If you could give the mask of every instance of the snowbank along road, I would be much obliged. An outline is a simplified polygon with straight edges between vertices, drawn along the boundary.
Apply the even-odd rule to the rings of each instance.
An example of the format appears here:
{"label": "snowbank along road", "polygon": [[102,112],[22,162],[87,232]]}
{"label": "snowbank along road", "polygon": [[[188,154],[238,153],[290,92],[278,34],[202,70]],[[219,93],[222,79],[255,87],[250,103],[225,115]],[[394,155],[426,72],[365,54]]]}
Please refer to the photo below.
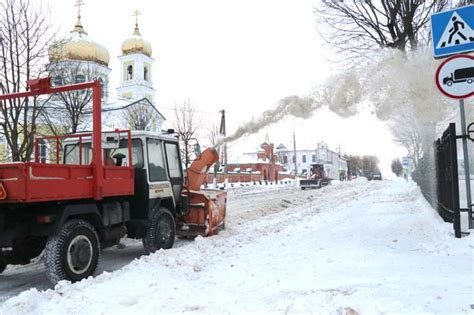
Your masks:
{"label": "snowbank along road", "polygon": [[[0,314],[139,314],[194,313],[199,314],[286,313],[341,314],[355,312],[365,314],[392,312],[469,313],[472,301],[472,237],[454,239],[449,225],[442,222],[422,197],[416,184],[400,181],[384,181],[370,182],[359,180],[332,185],[318,190],[302,191],[292,186],[241,187],[230,191],[225,231],[214,237],[178,242],[175,248],[128,262],[143,253],[140,242],[126,242],[126,248],[105,252],[97,276],[74,284],[62,282],[50,290],[42,271],[41,259],[30,265],[14,269],[10,268],[1,277],[1,293],[5,299],[26,289],[30,289],[3,302],[0,308]],[[114,259],[126,255],[117,262]]]}

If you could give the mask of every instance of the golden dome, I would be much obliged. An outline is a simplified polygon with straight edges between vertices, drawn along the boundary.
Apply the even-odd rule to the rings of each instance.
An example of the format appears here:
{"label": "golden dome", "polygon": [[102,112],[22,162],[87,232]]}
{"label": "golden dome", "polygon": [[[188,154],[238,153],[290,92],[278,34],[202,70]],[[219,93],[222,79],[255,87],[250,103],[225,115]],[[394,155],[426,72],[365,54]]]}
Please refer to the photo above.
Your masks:
{"label": "golden dome", "polygon": [[138,25],[136,25],[135,30],[132,36],[124,41],[122,45],[122,54],[125,55],[139,53],[143,54],[149,57],[151,57],[152,51],[151,45],[145,40],[141,37],[141,35],[139,31]]}
{"label": "golden dome", "polygon": [[107,67],[110,59],[108,51],[105,47],[92,40],[84,30],[79,17],[75,27],[71,32],[62,39],[53,43],[49,48],[48,52],[50,63],[61,61],[89,61],[98,63]]}

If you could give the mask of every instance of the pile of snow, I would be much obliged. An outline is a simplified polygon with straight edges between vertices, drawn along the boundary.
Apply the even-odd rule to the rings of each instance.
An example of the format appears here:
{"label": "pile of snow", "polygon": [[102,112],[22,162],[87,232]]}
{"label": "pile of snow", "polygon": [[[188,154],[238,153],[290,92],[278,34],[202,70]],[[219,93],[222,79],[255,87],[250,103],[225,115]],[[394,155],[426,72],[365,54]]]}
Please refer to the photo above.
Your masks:
{"label": "pile of snow", "polygon": [[452,313],[468,312],[472,301],[471,261],[472,237],[454,240],[451,226],[442,222],[423,198],[415,184],[397,180],[372,182],[358,180],[329,186],[319,190],[302,191],[294,186],[254,191],[248,187],[237,188],[229,192],[227,230],[216,236],[183,243],[178,247],[143,257],[112,273],[104,273],[77,283],[60,282],[53,290],[40,291],[32,289],[6,301],[0,308],[1,314],[138,314],[184,313],[209,314],[236,313],[315,313],[320,314],[408,312]]}

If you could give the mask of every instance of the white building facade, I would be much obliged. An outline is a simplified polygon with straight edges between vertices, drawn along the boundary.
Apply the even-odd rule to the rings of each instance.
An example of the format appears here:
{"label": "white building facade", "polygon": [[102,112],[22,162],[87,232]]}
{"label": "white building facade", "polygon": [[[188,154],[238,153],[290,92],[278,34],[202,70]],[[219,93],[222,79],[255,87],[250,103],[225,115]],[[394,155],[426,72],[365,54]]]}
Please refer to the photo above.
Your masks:
{"label": "white building facade", "polygon": [[296,156],[294,150],[290,149],[281,144],[276,149],[276,153],[279,158],[279,162],[285,167],[285,169],[294,173],[295,167],[295,161],[296,163],[297,173],[304,176],[309,176],[312,163],[313,164],[323,164],[327,176],[332,179],[339,179],[347,174],[347,161],[341,153],[330,150],[325,142],[320,142],[315,149],[306,149],[296,150]]}

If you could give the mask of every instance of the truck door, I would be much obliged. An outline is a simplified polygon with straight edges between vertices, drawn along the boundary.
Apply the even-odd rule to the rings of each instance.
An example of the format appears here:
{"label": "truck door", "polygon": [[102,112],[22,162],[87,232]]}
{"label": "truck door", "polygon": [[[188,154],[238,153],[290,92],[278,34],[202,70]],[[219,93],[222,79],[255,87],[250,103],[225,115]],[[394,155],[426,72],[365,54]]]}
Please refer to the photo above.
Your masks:
{"label": "truck door", "polygon": [[150,183],[149,188],[150,207],[154,207],[156,199],[167,199],[175,197],[171,185],[168,179],[168,175],[165,158],[163,144],[161,140],[152,138],[147,138],[148,167],[148,174]]}
{"label": "truck door", "polygon": [[176,203],[179,203],[180,199],[180,195],[183,184],[183,178],[181,162],[178,144],[172,142],[168,142],[164,142],[166,160],[167,160],[169,176],[173,191]]}

